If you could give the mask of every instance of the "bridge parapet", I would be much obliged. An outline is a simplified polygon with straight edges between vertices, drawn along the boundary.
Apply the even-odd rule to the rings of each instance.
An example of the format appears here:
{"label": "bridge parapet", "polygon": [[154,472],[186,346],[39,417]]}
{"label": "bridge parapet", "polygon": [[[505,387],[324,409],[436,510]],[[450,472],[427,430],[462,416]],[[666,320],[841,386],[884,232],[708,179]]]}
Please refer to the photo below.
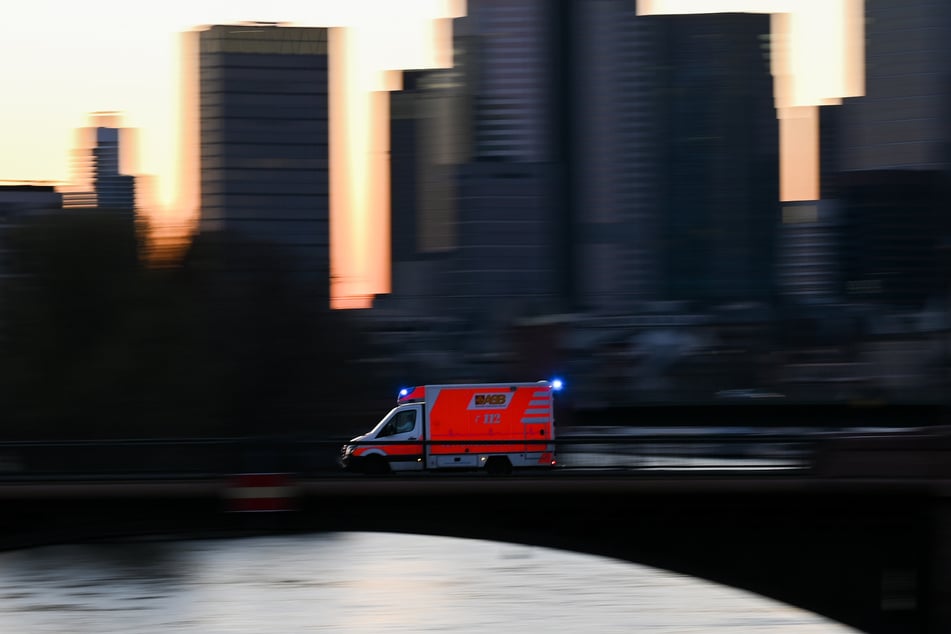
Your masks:
{"label": "bridge parapet", "polygon": [[826,478],[913,478],[939,480],[951,479],[951,427],[937,427],[928,429],[883,435],[847,436],[827,440],[816,447],[814,458],[814,475]]}

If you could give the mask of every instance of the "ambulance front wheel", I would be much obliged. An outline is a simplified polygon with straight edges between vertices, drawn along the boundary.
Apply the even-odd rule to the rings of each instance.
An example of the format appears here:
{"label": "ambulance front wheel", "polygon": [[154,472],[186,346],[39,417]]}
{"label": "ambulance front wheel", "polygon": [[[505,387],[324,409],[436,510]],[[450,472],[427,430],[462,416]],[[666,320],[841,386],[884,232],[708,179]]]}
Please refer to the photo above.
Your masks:
{"label": "ambulance front wheel", "polygon": [[507,475],[512,473],[512,465],[508,458],[503,456],[494,456],[496,457],[491,457],[486,461],[485,470],[490,475]]}
{"label": "ambulance front wheel", "polygon": [[363,473],[370,475],[382,475],[390,472],[389,466],[385,459],[382,456],[374,454],[374,455],[365,456],[363,460],[362,467]]}

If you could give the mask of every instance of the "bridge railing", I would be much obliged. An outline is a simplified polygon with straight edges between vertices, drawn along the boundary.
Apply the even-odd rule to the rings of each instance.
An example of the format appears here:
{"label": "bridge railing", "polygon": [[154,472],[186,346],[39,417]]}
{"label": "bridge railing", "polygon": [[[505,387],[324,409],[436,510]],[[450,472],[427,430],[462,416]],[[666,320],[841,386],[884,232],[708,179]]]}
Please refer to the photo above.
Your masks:
{"label": "bridge railing", "polygon": [[[0,481],[33,481],[75,479],[152,479],[215,478],[237,473],[260,472],[292,472],[304,477],[346,476],[336,461],[344,444],[381,444],[377,443],[356,443],[336,438],[165,438],[68,441],[32,441],[0,442]],[[529,450],[543,450],[554,445],[559,470],[596,470],[615,469],[633,472],[680,471],[802,471],[810,469],[821,435],[706,433],[701,436],[678,433],[645,433],[633,435],[599,433],[579,434],[552,439],[518,441]],[[466,439],[456,439],[451,441],[404,441],[389,444],[460,445]],[[511,440],[499,441],[478,441],[478,445],[513,444]]]}
{"label": "bridge railing", "polygon": [[720,471],[767,470],[782,471],[810,469],[812,464],[817,438],[798,435],[772,434],[766,435],[708,434],[702,437],[655,433],[635,436],[575,436],[559,442],[557,448],[560,463],[567,469],[606,469],[614,468],[642,471],[661,471],[666,470],[689,471],[715,470]]}

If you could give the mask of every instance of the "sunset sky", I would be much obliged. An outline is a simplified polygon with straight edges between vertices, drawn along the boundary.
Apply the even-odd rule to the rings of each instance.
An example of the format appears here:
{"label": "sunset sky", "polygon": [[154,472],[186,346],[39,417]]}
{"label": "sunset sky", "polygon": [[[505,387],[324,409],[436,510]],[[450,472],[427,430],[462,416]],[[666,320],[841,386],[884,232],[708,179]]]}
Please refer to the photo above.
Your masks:
{"label": "sunset sky", "polygon": [[119,111],[126,125],[139,130],[137,173],[156,175],[160,201],[169,207],[175,202],[181,81],[179,49],[181,33],[197,26],[244,21],[286,22],[303,26],[361,25],[366,29],[386,25],[395,31],[404,30],[403,42],[394,39],[391,47],[378,46],[379,55],[366,61],[371,65],[386,56],[393,67],[411,58],[412,48],[401,58],[392,48],[404,49],[420,39],[406,36],[406,30],[427,22],[421,16],[438,17],[458,13],[460,2],[445,0],[349,0],[342,2],[323,0],[197,0],[190,2],[142,3],[114,0],[91,0],[67,3],[60,0],[34,0],[5,3],[0,24],[0,50],[3,60],[2,98],[0,102],[0,181],[33,180],[66,183],[71,177],[69,152],[74,144],[75,130],[88,124],[88,114],[95,111]]}

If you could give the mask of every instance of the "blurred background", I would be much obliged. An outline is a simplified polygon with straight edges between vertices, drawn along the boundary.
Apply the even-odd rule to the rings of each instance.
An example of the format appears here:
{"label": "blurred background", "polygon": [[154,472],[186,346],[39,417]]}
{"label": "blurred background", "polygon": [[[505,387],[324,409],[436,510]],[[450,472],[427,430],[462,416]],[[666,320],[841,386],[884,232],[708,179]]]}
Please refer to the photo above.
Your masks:
{"label": "blurred background", "polygon": [[[71,164],[69,182],[9,177],[0,187],[0,434],[8,438],[216,435],[298,432],[333,435],[365,430],[390,407],[399,388],[414,384],[566,378],[561,420],[566,424],[731,420],[754,404],[761,422],[807,407],[944,407],[951,392],[951,207],[951,4],[934,0],[803,3],[812,13],[746,12],[734,1],[691,14],[689,3],[618,0],[468,0],[419,11],[416,32],[361,22],[227,22],[170,32],[180,64],[177,96],[180,181],[175,206],[161,207],[154,175],[138,173],[131,156],[150,152],[121,111],[95,111],[65,94],[60,100],[88,121],[62,149]],[[843,88],[811,101],[792,92],[833,64],[842,55]],[[398,66],[387,53],[424,43],[428,54]],[[1,152],[14,159],[27,148],[5,143]],[[825,29],[838,14],[842,33]]]}

